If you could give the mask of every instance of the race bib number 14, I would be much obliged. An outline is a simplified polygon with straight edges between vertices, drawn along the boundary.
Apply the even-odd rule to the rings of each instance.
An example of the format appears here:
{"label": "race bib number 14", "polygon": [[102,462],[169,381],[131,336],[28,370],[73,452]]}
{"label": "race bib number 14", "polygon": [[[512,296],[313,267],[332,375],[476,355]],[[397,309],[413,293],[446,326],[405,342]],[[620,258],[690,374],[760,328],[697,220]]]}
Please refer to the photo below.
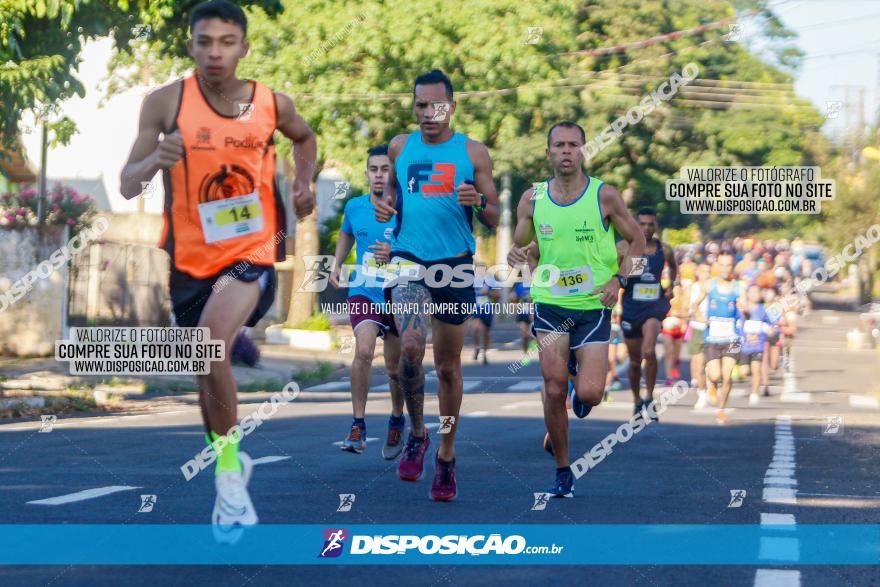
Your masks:
{"label": "race bib number 14", "polygon": [[262,204],[256,191],[250,194],[211,202],[199,204],[198,208],[205,241],[208,244],[262,231],[263,225]]}

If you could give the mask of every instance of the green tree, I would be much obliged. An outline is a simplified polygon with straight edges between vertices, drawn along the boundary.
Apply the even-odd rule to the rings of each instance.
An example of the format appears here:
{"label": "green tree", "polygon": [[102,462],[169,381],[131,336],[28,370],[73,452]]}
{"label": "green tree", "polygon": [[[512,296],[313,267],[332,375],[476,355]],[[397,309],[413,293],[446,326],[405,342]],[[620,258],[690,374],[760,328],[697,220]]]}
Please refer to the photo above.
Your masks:
{"label": "green tree", "polygon": [[[681,227],[696,221],[705,234],[770,230],[802,230],[819,218],[771,216],[684,216],[663,197],[665,181],[687,165],[811,165],[827,156],[819,130],[823,121],[816,109],[793,93],[793,81],[801,56],[768,0],[739,0],[708,3],[702,0],[598,0],[525,3],[508,0],[476,0],[451,6],[402,1],[342,3],[318,0],[287,1],[276,20],[257,7],[249,10],[250,57],[241,63],[240,73],[291,95],[319,138],[319,170],[328,163],[354,179],[363,167],[367,148],[415,128],[411,108],[412,80],[420,73],[438,67],[448,72],[455,86],[458,105],[453,128],[487,144],[494,158],[496,176],[511,174],[514,206],[525,187],[550,175],[545,156],[547,128],[561,118],[580,121],[590,139],[690,62],[698,64],[699,77],[590,161],[588,171],[623,190],[631,206],[654,205],[665,227]],[[141,82],[145,73],[161,84],[192,67],[179,51],[167,51],[167,43],[148,38],[136,43],[132,53],[121,53],[114,67],[113,83],[123,85]],[[596,56],[589,51],[703,26],[703,30]],[[728,39],[728,24],[739,18],[760,31],[754,38]],[[280,141],[279,153],[289,154],[287,141]]]}
{"label": "green tree", "polygon": [[[790,217],[745,215],[686,216],[679,213],[678,204],[664,200],[665,180],[677,176],[682,166],[813,165],[816,157],[808,145],[817,142],[822,118],[813,106],[793,94],[793,74],[802,56],[790,43],[792,37],[764,1],[748,1],[711,3],[687,0],[608,1],[590,0],[577,12],[581,27],[581,54],[575,69],[595,74],[604,83],[583,89],[583,102],[589,105],[585,119],[588,137],[595,136],[675,72],[691,61],[699,66],[698,80],[679,88],[678,95],[635,125],[627,128],[622,136],[589,163],[590,172],[631,193],[631,207],[655,206],[664,226],[677,227],[696,221],[704,231],[717,235],[730,234],[799,221]],[[729,26],[713,27],[700,33],[668,39],[618,53],[596,56],[582,54],[585,50],[644,39],[700,26],[738,15],[741,21],[747,21],[761,32],[757,39],[728,39]]]}
{"label": "green tree", "polygon": [[[58,142],[66,143],[75,131],[75,124],[69,119],[58,114],[60,103],[74,96],[85,96],[86,89],[77,77],[82,47],[89,39],[112,36],[117,49],[130,53],[132,42],[139,39],[148,40],[158,49],[170,54],[183,55],[183,41],[186,37],[188,11],[198,2],[166,0],[3,0],[0,4],[0,131],[6,147],[13,147],[22,112],[33,111],[40,122],[51,122]],[[276,14],[281,8],[280,2],[273,0],[244,0],[241,4],[262,6],[269,14]]]}

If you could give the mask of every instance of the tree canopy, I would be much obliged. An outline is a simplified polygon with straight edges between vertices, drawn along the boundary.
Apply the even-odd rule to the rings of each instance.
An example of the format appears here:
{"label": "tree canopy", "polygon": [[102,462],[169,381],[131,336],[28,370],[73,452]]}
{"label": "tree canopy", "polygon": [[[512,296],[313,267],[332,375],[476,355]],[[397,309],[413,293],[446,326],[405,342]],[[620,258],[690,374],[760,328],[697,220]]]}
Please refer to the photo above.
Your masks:
{"label": "tree canopy", "polygon": [[[452,127],[489,146],[497,176],[510,173],[515,199],[527,186],[550,175],[544,152],[547,130],[556,120],[571,119],[583,124],[589,140],[690,62],[699,66],[699,77],[596,155],[588,164],[588,172],[621,189],[634,206],[654,204],[665,226],[681,226],[697,220],[709,232],[756,230],[781,223],[812,220],[753,216],[684,217],[663,198],[663,183],[684,165],[809,165],[817,161],[821,116],[808,102],[793,95],[792,83],[800,54],[766,0],[739,0],[706,4],[700,0],[600,0],[524,3],[511,0],[475,0],[449,8],[431,3],[388,1],[335,3],[319,0],[277,1],[244,1],[249,20],[250,56],[240,64],[240,76],[254,78],[290,95],[319,138],[319,168],[330,161],[357,182],[369,148],[415,128],[411,107],[412,81],[418,74],[438,67],[453,80],[458,106]],[[159,85],[192,67],[184,52],[187,14],[196,1],[48,1],[5,3],[0,39],[0,99],[4,104],[4,130],[17,118],[17,110],[54,103],[85,91],[76,79],[79,52],[85,39],[111,34],[120,49],[112,65],[109,92],[149,79]],[[742,39],[730,38],[732,22],[746,22],[759,34]],[[621,51],[607,48],[630,43]],[[282,155],[290,147],[280,140]]]}

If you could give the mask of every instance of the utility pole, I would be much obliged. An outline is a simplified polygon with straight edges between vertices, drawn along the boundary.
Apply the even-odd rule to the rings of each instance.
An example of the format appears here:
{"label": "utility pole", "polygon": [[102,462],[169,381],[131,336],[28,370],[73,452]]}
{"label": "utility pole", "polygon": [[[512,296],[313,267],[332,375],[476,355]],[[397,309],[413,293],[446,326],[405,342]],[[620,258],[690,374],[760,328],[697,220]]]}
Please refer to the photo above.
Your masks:
{"label": "utility pole", "polygon": [[[150,59],[147,51],[144,56],[146,60],[141,71],[140,82],[145,89],[143,97],[145,98],[149,90],[148,88],[151,80],[152,74]],[[137,198],[137,213],[139,216],[145,214],[145,199],[142,193],[140,197]],[[155,178],[150,178],[150,182],[154,181]]]}
{"label": "utility pole", "polygon": [[841,109],[844,114],[844,127],[842,137],[844,141],[848,141],[852,158],[855,159],[859,146],[860,140],[864,135],[865,124],[864,109],[864,99],[865,87],[860,85],[839,84],[830,86],[830,90],[843,90],[844,94],[843,104]]}
{"label": "utility pole", "polygon": [[37,224],[42,225],[45,214],[45,205],[47,194],[47,164],[48,142],[48,134],[47,123],[44,119],[42,124],[41,147],[41,158],[39,182],[39,189],[37,207]]}
{"label": "utility pole", "polygon": [[[500,219],[497,231],[496,246],[496,264],[506,264],[507,254],[512,246],[512,215],[510,207],[511,187],[511,177],[509,172],[502,175],[501,184],[502,189],[499,195]],[[502,304],[508,303],[510,291],[509,287],[506,285],[502,287],[501,300]]]}
{"label": "utility pole", "polygon": [[874,98],[875,102],[874,121],[873,121],[875,125],[880,124],[880,52],[877,55],[877,79],[875,85],[875,93]]}

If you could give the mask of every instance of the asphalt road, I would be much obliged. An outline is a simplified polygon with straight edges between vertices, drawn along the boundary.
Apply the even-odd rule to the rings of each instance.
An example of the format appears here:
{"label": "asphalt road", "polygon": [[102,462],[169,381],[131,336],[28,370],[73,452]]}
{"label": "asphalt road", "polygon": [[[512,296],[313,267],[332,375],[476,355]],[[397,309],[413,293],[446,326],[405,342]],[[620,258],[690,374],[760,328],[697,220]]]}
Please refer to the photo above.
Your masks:
{"label": "asphalt road", "polygon": [[[394,464],[379,456],[390,403],[380,359],[375,364],[367,418],[368,436],[377,438],[362,456],[341,452],[336,444],[346,435],[351,416],[347,382],[344,378],[309,388],[243,441],[244,451],[267,462],[257,465],[249,488],[262,524],[317,524],[329,526],[364,524],[558,524],[562,533],[569,524],[761,524],[767,517],[783,515],[797,524],[880,524],[880,471],[878,467],[880,370],[876,351],[847,351],[844,335],[856,318],[851,314],[819,310],[806,319],[796,342],[794,375],[772,379],[772,397],[750,408],[743,383],[736,385],[728,427],[714,424],[714,409],[694,410],[693,392],[667,410],[660,423],[646,428],[576,482],[576,499],[552,501],[544,511],[532,511],[534,493],[546,490],[553,480],[554,464],[540,446],[543,435],[537,361],[513,374],[507,366],[519,358],[513,325],[498,325],[488,367],[471,362],[469,348],[464,357],[465,398],[457,446],[459,498],[451,503],[434,503],[427,498],[431,475],[417,484],[398,481]],[[213,475],[207,471],[187,483],[178,468],[203,447],[199,412],[193,396],[179,396],[143,414],[60,418],[49,433],[39,433],[40,422],[17,421],[0,425],[0,524],[203,524],[209,521],[213,500]],[[336,584],[375,582],[427,585],[535,584],[539,581],[595,585],[879,585],[880,567],[799,565],[796,554],[790,565],[694,566],[655,565],[533,566],[273,566],[251,565],[173,566],[0,566],[2,585],[208,585],[213,586]],[[572,458],[588,451],[632,414],[631,393],[624,389],[584,420],[571,419]],[[773,480],[774,445],[790,428],[794,458],[790,481]],[[132,488],[96,497],[52,505],[31,502],[112,486]],[[436,381],[428,365],[428,422],[437,423]],[[242,398],[238,415],[250,412],[269,396],[257,394]],[[357,496],[350,512],[337,512],[340,492]],[[142,493],[157,496],[152,512],[139,512]],[[731,489],[746,491],[741,507],[730,507]],[[311,545],[278,545],[282,548],[316,548]],[[829,421],[843,424],[831,434]]]}

